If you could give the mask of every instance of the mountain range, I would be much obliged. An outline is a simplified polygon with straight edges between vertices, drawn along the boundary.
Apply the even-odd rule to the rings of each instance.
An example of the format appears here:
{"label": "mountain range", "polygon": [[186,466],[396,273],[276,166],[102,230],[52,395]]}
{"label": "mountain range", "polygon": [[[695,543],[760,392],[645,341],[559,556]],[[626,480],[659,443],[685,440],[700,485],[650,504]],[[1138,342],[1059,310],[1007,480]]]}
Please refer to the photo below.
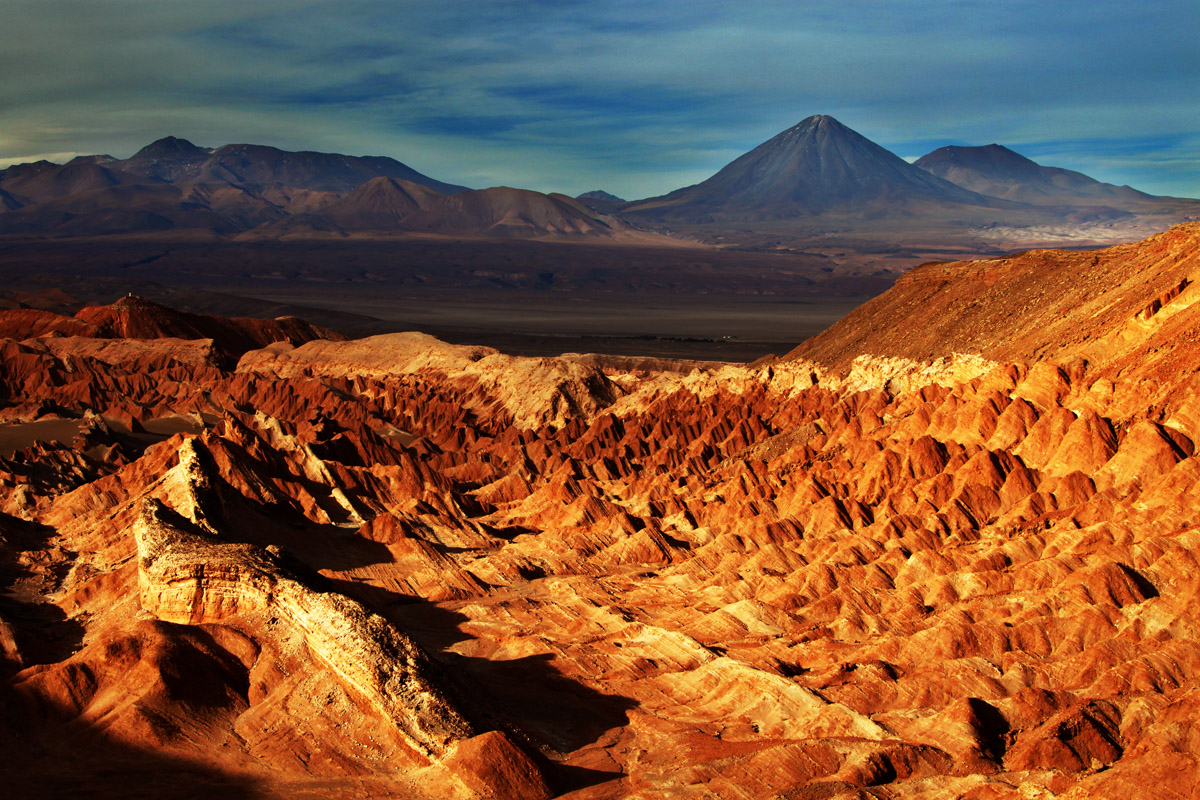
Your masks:
{"label": "mountain range", "polygon": [[1060,243],[1081,237],[1101,242],[1132,238],[1200,217],[1200,201],[1149,195],[1126,186],[1113,186],[1069,170],[1043,166],[997,144],[980,147],[943,147],[911,164],[828,116],[816,115],[800,122],[726,165],[706,181],[659,196],[615,206],[608,210],[644,225],[668,225],[677,231],[712,240],[726,239],[731,228],[812,236],[834,233],[886,233],[892,241],[911,235],[951,240],[967,235],[998,242],[1015,239],[1032,243]]}
{"label": "mountain range", "polygon": [[802,121],[728,164],[705,182],[658,197],[635,202],[620,209],[627,214],[656,219],[694,222],[725,221],[739,223],[815,216],[848,208],[867,215],[909,211],[930,206],[1004,208],[1010,204],[969,190],[915,167],[829,116],[817,115]]}
{"label": "mountain range", "polygon": [[426,232],[465,237],[532,238],[547,236],[565,238],[656,240],[569,197],[503,187],[476,190],[435,180],[394,159],[309,152],[290,152],[258,145],[233,144],[214,149],[199,147],[184,139],[166,136],[122,161],[105,155],[79,157],[63,165],[42,161],[14,166],[0,172],[0,233],[23,235],[82,236],[180,233],[259,238]]}
{"label": "mountain range", "polygon": [[670,243],[654,230],[702,240],[747,242],[762,231],[807,236],[840,233],[905,235],[948,239],[968,235],[996,241],[1026,238],[1115,240],[1160,230],[1176,222],[1200,219],[1200,200],[1157,197],[1130,188],[1103,183],[1077,172],[1041,165],[1000,145],[942,147],[911,164],[831,117],[816,114],[744,154],[701,183],[655,197],[630,202],[600,190],[573,197],[505,187],[477,190],[436,180],[388,157],[358,157],[237,143],[209,149],[175,137],[164,137],[123,160],[103,155],[77,157],[63,166],[42,160],[0,170],[0,234],[57,237],[135,234],[241,237],[254,239],[432,234],[453,237],[532,238]]}

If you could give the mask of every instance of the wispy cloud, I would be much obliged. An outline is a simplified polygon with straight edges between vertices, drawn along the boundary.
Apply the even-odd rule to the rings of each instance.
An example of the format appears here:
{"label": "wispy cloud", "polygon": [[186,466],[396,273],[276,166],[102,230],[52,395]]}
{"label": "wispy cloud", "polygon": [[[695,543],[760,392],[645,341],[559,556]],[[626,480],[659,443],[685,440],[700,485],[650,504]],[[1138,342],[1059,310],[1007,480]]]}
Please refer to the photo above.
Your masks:
{"label": "wispy cloud", "polygon": [[404,3],[283,0],[6,0],[0,42],[0,74],[15,77],[0,81],[0,159],[53,150],[127,153],[163,134],[184,135],[206,145],[240,141],[395,156],[440,179],[480,185],[505,183],[573,193],[600,187],[631,198],[662,192],[706,177],[733,157],[811,113],[829,113],[903,156],[916,156],[943,144],[1004,143],[1034,158],[1043,153],[1074,169],[1087,164],[1098,178],[1176,194],[1200,195],[1197,137],[1200,6],[1192,0],[1161,0],[1153,8],[1117,0],[1083,3],[880,0],[799,3],[781,0],[728,4],[709,0],[642,2],[408,0]]}

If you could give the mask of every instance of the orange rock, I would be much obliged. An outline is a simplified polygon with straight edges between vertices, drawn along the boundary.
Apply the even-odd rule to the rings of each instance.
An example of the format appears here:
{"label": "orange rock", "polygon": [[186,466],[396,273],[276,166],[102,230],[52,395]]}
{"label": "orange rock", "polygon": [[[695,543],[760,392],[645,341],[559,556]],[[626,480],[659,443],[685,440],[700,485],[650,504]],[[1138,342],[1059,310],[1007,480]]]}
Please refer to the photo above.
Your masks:
{"label": "orange rock", "polygon": [[535,763],[502,732],[491,731],[458,743],[446,763],[459,779],[480,797],[498,800],[548,800],[553,794]]}

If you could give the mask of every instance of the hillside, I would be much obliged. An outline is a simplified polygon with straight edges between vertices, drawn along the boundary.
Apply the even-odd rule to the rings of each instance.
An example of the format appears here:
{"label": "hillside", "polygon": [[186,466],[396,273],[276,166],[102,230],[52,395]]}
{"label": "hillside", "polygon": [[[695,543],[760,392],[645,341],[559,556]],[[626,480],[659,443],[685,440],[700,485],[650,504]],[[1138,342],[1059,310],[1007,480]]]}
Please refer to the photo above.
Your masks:
{"label": "hillside", "polygon": [[1043,166],[1000,145],[993,144],[980,147],[947,146],[919,158],[914,165],[966,189],[988,195],[1026,203],[1067,205],[1078,204],[1112,204],[1118,207],[1164,200],[1128,187],[1103,183],[1076,171]]}
{"label": "hillside", "polygon": [[1121,358],[1151,357],[1151,353],[1185,351],[1193,340],[1182,332],[1197,324],[1193,305],[1200,260],[1200,223],[1181,225],[1145,241],[1088,252],[1032,251],[998,259],[923,265],[900,277],[893,288],[861,306],[831,328],[799,346],[790,356],[844,369],[859,354],[926,360],[962,353],[976,354],[993,361],[1004,362],[1080,356],[1098,364]]}

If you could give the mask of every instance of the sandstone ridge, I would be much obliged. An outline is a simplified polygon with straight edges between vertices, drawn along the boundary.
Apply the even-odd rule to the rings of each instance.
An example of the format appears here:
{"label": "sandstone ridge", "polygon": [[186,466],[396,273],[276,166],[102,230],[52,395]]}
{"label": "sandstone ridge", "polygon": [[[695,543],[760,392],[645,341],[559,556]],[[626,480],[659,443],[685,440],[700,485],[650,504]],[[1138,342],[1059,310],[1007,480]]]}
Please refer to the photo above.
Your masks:
{"label": "sandstone ridge", "polygon": [[[431,681],[432,666],[414,643],[357,602],[336,593],[316,591],[288,572],[276,551],[220,541],[218,536],[189,531],[170,521],[170,512],[158,500],[147,500],[133,530],[138,549],[138,575],[142,608],[164,621],[185,624],[218,623],[247,611],[271,613],[302,631],[309,650],[344,681],[365,696],[402,730],[411,745],[425,755],[442,755],[450,743],[473,735],[470,725]],[[180,445],[178,471],[185,475],[194,525],[211,525],[212,511],[204,511],[200,496],[213,490],[200,465],[194,439],[187,439]]]}

